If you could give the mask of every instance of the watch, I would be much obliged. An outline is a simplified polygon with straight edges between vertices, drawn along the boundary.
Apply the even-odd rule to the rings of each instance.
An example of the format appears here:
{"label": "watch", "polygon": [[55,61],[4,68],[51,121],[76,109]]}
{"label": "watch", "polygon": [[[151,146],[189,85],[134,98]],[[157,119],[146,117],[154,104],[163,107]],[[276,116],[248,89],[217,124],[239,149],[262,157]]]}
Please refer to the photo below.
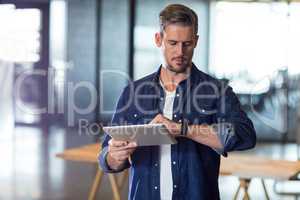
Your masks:
{"label": "watch", "polygon": [[182,136],[186,136],[188,131],[188,121],[186,119],[182,119],[181,126],[181,131],[180,135]]}

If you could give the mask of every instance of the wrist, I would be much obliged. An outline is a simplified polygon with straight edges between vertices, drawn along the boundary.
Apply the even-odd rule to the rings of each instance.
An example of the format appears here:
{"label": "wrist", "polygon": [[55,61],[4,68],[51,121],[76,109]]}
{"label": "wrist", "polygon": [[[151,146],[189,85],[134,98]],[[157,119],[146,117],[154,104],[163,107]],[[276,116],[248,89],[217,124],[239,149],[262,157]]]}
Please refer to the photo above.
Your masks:
{"label": "wrist", "polygon": [[113,170],[118,170],[120,168],[121,164],[119,163],[118,162],[116,159],[111,156],[110,152],[108,152],[106,156],[106,162],[109,168]]}
{"label": "wrist", "polygon": [[106,160],[105,158],[107,166],[111,169],[114,169],[114,165],[113,167],[114,163],[112,156],[111,158],[110,152],[107,152],[106,156]]}
{"label": "wrist", "polygon": [[182,136],[187,136],[188,134],[188,127],[189,129],[188,125],[188,121],[186,119],[182,119],[181,125],[181,129],[180,134]]}

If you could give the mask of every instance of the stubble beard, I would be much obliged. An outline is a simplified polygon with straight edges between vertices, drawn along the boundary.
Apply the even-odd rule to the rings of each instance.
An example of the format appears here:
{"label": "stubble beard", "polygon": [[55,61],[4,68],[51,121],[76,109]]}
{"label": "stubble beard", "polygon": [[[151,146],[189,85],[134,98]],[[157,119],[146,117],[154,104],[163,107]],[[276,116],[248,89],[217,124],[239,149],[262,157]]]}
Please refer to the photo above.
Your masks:
{"label": "stubble beard", "polygon": [[188,64],[184,65],[179,68],[175,68],[175,67],[169,64],[167,64],[166,67],[168,70],[176,74],[180,74],[185,73],[183,74],[187,73],[188,69],[190,64]]}

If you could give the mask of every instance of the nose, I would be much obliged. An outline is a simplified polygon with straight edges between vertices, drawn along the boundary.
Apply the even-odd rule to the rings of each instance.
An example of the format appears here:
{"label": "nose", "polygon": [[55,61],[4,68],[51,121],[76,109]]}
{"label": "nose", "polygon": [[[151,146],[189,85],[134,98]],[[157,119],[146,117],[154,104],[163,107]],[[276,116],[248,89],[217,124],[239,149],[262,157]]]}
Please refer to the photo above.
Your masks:
{"label": "nose", "polygon": [[182,56],[184,51],[183,46],[183,44],[179,42],[176,47],[176,53],[178,56]]}

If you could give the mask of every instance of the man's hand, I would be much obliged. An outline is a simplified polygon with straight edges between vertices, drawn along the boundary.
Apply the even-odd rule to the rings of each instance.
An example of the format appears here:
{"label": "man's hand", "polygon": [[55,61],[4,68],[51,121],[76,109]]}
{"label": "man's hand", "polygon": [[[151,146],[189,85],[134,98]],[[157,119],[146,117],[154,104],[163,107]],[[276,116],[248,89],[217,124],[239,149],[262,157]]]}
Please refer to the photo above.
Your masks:
{"label": "man's hand", "polygon": [[108,143],[108,153],[106,159],[107,159],[107,163],[111,169],[112,169],[116,170],[122,167],[123,164],[124,166],[126,159],[127,161],[132,153],[133,153],[137,146],[138,145],[134,142],[121,141],[115,140],[112,138]]}
{"label": "man's hand", "polygon": [[[210,148],[221,149],[223,148],[223,146],[216,133],[211,126],[204,124],[200,125],[189,125],[188,131],[186,137],[197,142],[212,147]],[[155,118],[149,123],[157,123],[164,124],[170,133],[172,135],[176,137],[181,136],[181,124],[170,120],[160,114],[159,114],[155,116]]]}
{"label": "man's hand", "polygon": [[181,124],[179,123],[173,122],[175,121],[170,120],[162,115],[163,114],[159,114],[155,116],[155,118],[149,123],[156,123],[165,125],[166,129],[167,128],[171,135],[176,136],[174,137],[179,136],[180,136],[181,132]]}

